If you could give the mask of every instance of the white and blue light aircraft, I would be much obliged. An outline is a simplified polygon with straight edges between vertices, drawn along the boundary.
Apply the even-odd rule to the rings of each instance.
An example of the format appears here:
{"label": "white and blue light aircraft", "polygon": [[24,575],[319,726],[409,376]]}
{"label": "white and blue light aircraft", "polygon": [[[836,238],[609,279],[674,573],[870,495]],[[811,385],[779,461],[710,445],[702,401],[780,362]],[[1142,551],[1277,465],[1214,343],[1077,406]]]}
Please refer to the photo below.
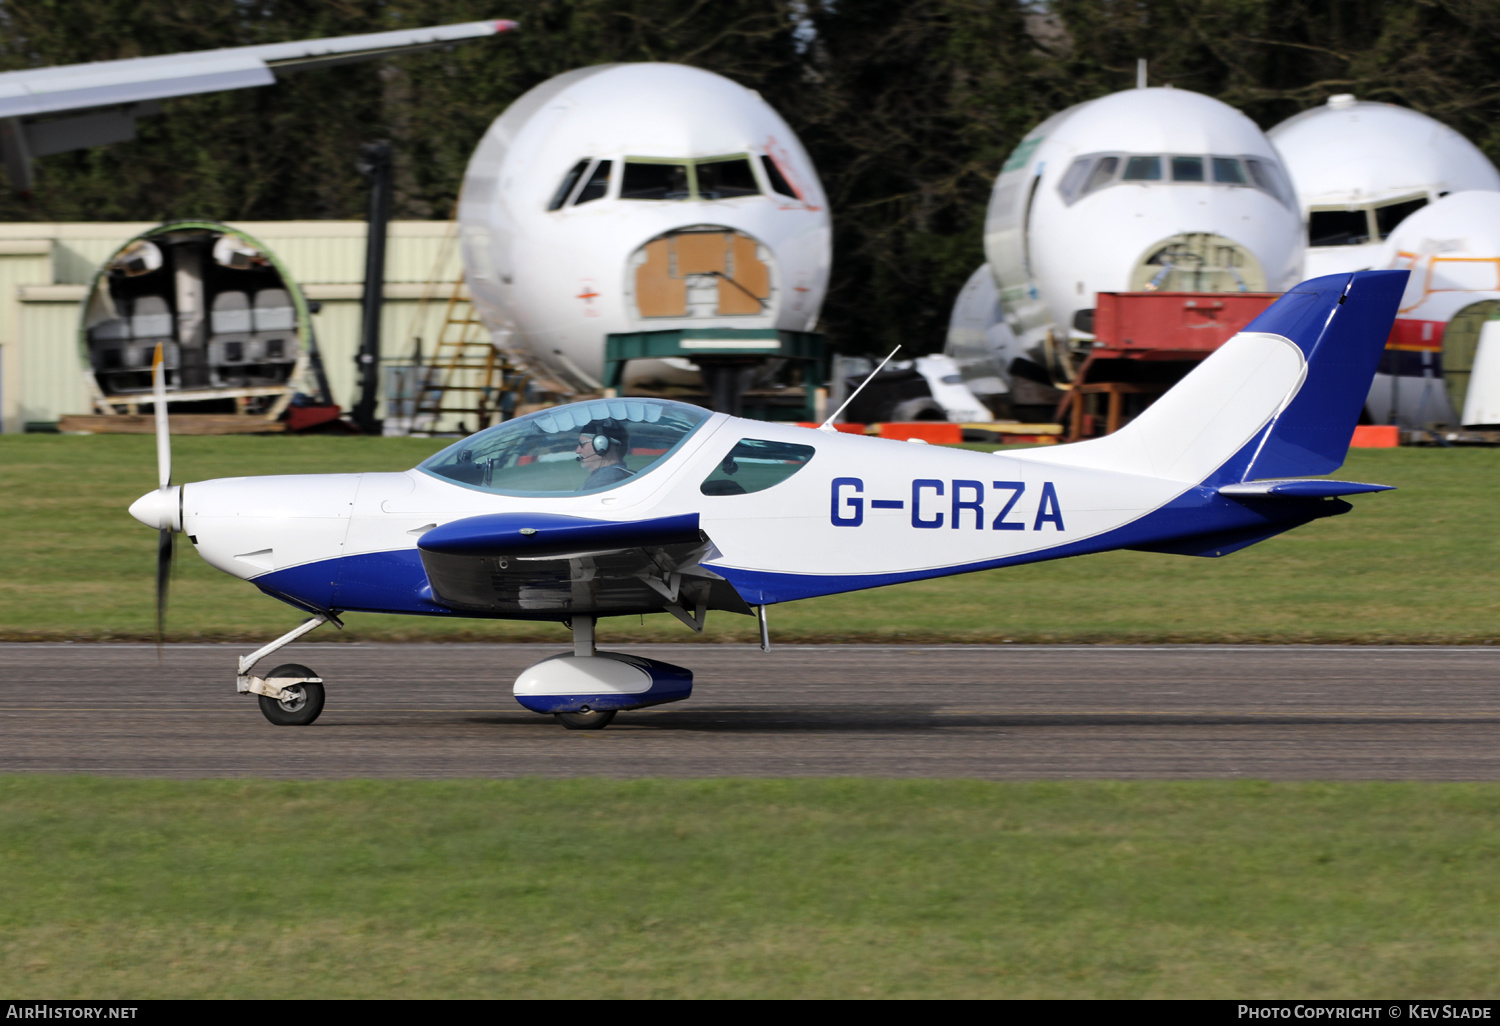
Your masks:
{"label": "white and blue light aircraft", "polygon": [[1297,285],[1126,427],[1106,437],[1070,445],[985,454],[740,419],[675,402],[643,398],[590,400],[519,417],[458,441],[409,471],[220,479],[172,487],[164,418],[157,419],[160,486],[132,504],[131,515],[160,532],[159,604],[173,532],[184,532],[207,562],[310,614],[312,619],[240,661],[238,690],[254,695],[273,724],[309,725],[324,707],[324,682],[309,667],[286,663],[263,677],[250,673],[257,661],[345,611],[562,621],[572,627],[574,647],[525,669],[513,685],[519,703],[575,729],[602,728],[617,712],[684,699],[691,693],[691,671],[655,660],[595,650],[595,623],[601,617],[667,611],[699,631],[709,609],[759,615],[766,648],[765,608],[779,602],[1116,549],[1219,557],[1311,521],[1349,511],[1341,496],[1384,490],[1382,485],[1308,479],[1341,467],[1408,276],[1403,269],[1331,275]]}

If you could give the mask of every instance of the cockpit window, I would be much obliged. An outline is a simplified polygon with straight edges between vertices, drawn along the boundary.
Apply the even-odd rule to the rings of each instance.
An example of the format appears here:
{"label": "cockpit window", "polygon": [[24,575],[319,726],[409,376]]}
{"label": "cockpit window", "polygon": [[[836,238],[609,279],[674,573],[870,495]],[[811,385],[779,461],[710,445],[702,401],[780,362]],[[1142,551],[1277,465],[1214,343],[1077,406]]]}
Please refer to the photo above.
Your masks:
{"label": "cockpit window", "polygon": [[665,463],[712,414],[696,406],[664,400],[630,398],[594,400],[546,409],[497,425],[457,442],[420,464],[418,469],[430,475],[485,492],[512,496],[537,497],[591,494],[610,490],[648,473]]}
{"label": "cockpit window", "polygon": [[575,206],[596,200],[604,197],[608,190],[612,161],[608,160],[602,160],[597,163],[592,173],[574,201]]}
{"label": "cockpit window", "polygon": [[1127,181],[1156,181],[1161,179],[1162,175],[1161,160],[1156,156],[1134,156],[1129,158],[1123,177]]}
{"label": "cockpit window", "polygon": [[[712,200],[759,195],[761,190],[748,155],[741,154],[682,161],[630,158],[626,160],[620,198],[638,200]],[[768,177],[773,187],[789,196],[796,195],[778,171],[773,177],[768,170]]]}
{"label": "cockpit window", "polygon": [[787,180],[774,160],[769,155],[762,155],[761,160],[767,181],[774,192],[787,197],[795,199],[800,198]]}
{"label": "cockpit window", "polygon": [[1093,191],[1106,185],[1114,176],[1120,162],[1118,157],[1106,156],[1098,161],[1089,177],[1086,191]]}
{"label": "cockpit window", "polygon": [[1282,173],[1279,165],[1272,161],[1246,157],[1244,163],[1255,186],[1265,192],[1279,199],[1284,205],[1295,209],[1295,198],[1291,188]]}
{"label": "cockpit window", "polygon": [[788,479],[805,467],[815,454],[815,447],[800,444],[745,438],[736,444],[700,486],[701,494],[713,496],[738,495],[766,490]]}
{"label": "cockpit window", "polygon": [[719,199],[758,194],[760,190],[748,158],[736,158],[724,160],[707,161],[697,164],[697,189],[700,199]]}
{"label": "cockpit window", "polygon": [[1391,234],[1399,224],[1412,214],[1426,205],[1428,201],[1426,197],[1418,198],[1395,202],[1376,207],[1375,213],[1379,235],[1383,238]]}
{"label": "cockpit window", "polygon": [[1173,156],[1171,160],[1173,180],[1177,182],[1204,182],[1204,173],[1203,158],[1196,156]]}
{"label": "cockpit window", "polygon": [[1370,234],[1367,209],[1351,210],[1332,210],[1312,211],[1309,216],[1309,245],[1316,247],[1363,244],[1370,241]]}
{"label": "cockpit window", "polygon": [[576,186],[579,179],[590,165],[592,158],[585,158],[578,162],[567,172],[548,206],[548,211],[556,211],[564,205]]}
{"label": "cockpit window", "polygon": [[1366,204],[1351,208],[1315,209],[1308,213],[1308,245],[1315,247],[1357,245],[1381,241],[1390,235],[1401,222],[1428,203],[1426,196],[1403,198],[1381,204]]}
{"label": "cockpit window", "polygon": [[1243,185],[1248,184],[1240,161],[1234,158],[1214,157],[1212,159],[1214,181],[1227,184]]}
{"label": "cockpit window", "polygon": [[1073,162],[1059,183],[1059,191],[1066,201],[1070,203],[1081,191],[1084,182],[1089,176],[1089,170],[1095,158],[1089,157],[1080,157]]}
{"label": "cockpit window", "polygon": [[643,162],[626,160],[623,181],[620,194],[621,199],[654,200],[680,200],[692,197],[687,163]]}
{"label": "cockpit window", "polygon": [[1096,153],[1078,157],[1059,181],[1058,190],[1067,206],[1101,189],[1126,183],[1141,185],[1151,183],[1196,184],[1255,189],[1268,194],[1285,206],[1295,209],[1295,202],[1277,164],[1272,160],[1257,157],[1186,154],[1116,154]]}

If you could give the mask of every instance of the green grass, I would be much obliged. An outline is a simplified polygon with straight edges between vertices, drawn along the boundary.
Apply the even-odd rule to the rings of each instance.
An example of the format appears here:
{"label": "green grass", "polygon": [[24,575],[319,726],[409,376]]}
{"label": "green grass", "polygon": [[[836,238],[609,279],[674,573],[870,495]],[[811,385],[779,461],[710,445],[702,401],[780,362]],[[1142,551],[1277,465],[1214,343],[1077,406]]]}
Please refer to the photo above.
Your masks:
{"label": "green grass", "polygon": [[[1500,614],[1495,570],[1500,548],[1495,516],[1500,451],[1484,449],[1354,450],[1340,477],[1396,484],[1401,491],[1356,499],[1354,513],[1312,524],[1220,560],[1117,552],[789,604],[770,610],[777,641],[1258,642],[1475,643],[1492,640]],[[153,537],[124,511],[154,480],[154,442],[146,436],[0,436],[0,536],[6,543],[6,572],[0,583],[0,639],[142,639],[153,634]],[[405,469],[439,447],[438,441],[375,438],[175,438],[176,480],[248,474]],[[187,550],[179,561],[169,622],[170,636],[180,640],[266,640],[294,625],[300,614],[208,566]],[[566,632],[556,625],[351,614],[342,636],[324,627],[311,638],[378,639],[564,640]],[[606,619],[600,636],[607,642],[689,640],[694,637],[669,616]],[[711,615],[704,641],[749,641],[755,630],[749,617]]]}
{"label": "green grass", "polygon": [[184,782],[0,776],[0,992],[19,997],[406,997],[701,996],[1278,997],[1494,997],[1500,954],[1500,786],[1492,784],[1046,783],[819,780],[729,781]]}

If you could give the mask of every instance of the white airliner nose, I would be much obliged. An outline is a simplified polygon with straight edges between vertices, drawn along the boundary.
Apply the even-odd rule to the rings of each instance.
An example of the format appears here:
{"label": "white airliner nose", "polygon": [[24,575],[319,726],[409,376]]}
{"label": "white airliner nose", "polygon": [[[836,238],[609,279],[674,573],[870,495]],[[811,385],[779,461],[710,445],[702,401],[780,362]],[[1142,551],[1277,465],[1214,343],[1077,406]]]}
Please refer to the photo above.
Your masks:
{"label": "white airliner nose", "polygon": [[158,530],[167,529],[180,530],[181,486],[171,486],[152,490],[135,501],[129,508],[129,513],[136,519],[147,526]]}

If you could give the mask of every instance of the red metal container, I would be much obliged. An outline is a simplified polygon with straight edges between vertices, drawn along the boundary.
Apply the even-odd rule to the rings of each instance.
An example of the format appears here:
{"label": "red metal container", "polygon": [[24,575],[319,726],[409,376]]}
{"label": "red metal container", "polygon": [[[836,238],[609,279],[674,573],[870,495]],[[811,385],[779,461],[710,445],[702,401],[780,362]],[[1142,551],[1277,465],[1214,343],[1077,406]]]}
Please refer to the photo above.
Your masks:
{"label": "red metal container", "polygon": [[1097,295],[1094,326],[1099,348],[1119,351],[1114,355],[1146,359],[1166,359],[1201,358],[1220,346],[1279,298],[1279,294],[1267,293],[1104,292]]}

